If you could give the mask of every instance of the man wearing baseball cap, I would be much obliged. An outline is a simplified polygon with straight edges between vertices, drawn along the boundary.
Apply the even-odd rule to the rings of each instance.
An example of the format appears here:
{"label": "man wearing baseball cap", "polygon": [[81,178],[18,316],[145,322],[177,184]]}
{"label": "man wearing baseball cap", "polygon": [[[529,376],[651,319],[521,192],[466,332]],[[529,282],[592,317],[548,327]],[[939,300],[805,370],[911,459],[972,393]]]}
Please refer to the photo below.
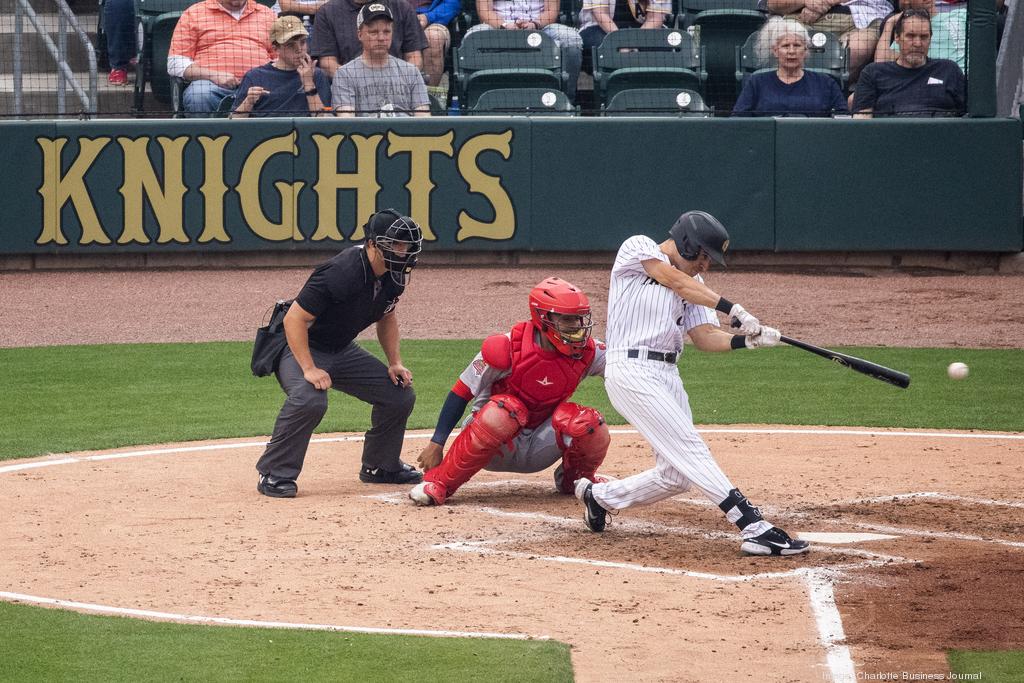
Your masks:
{"label": "man wearing baseball cap", "polygon": [[327,77],[315,64],[307,50],[308,33],[301,19],[295,16],[281,16],[272,23],[269,36],[272,47],[277,53],[277,58],[273,61],[251,69],[244,76],[237,91],[232,118],[242,118],[252,116],[285,116],[318,115],[331,105],[330,83]]}
{"label": "man wearing baseball cap", "polygon": [[[362,46],[363,53],[337,70],[332,85],[332,99],[337,116],[430,116],[429,99],[421,73],[415,66],[389,54],[394,28],[394,17],[391,5],[383,0],[374,0],[362,7],[356,19],[357,36]],[[396,0],[402,4],[406,0]]]}
{"label": "man wearing baseball cap", "polygon": [[[339,67],[355,59],[363,49],[357,34],[358,30],[357,19],[363,7],[369,4],[381,4],[383,0],[329,0],[317,11],[313,29],[314,55],[329,78],[333,78]],[[390,55],[413,64],[418,70],[423,68],[423,50],[428,47],[428,41],[412,6],[407,0],[400,0],[387,3],[393,20],[392,41],[389,47]]]}

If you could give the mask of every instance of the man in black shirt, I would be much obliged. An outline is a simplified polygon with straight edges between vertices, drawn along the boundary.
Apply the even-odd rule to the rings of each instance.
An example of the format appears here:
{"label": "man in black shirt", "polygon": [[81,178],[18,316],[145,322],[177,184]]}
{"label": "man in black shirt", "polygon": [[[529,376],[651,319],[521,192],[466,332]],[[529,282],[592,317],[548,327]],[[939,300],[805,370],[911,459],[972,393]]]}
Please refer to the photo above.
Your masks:
{"label": "man in black shirt", "polygon": [[868,65],[862,72],[855,91],[852,109],[856,118],[866,118],[888,116],[957,116],[965,113],[965,76],[956,63],[945,59],[931,59],[927,57],[931,39],[930,17],[927,10],[911,9],[904,11],[894,24],[893,35],[900,48],[900,55],[895,62],[878,62]]}
{"label": "man in black shirt", "polygon": [[[256,467],[260,475],[256,490],[270,497],[294,497],[297,493],[296,482],[313,432],[328,409],[327,390],[333,387],[372,405],[372,425],[365,438],[359,480],[369,483],[416,484],[422,480],[422,473],[399,460],[405,427],[415,401],[411,372],[403,365],[399,350],[399,330],[395,309],[422,245],[422,231],[414,221],[389,208],[374,214],[365,226],[366,245],[349,247],[313,271],[283,320],[287,343],[275,375],[288,396],[275,423],[273,435]],[[386,366],[352,340],[371,323],[376,323],[377,335],[388,361]]]}

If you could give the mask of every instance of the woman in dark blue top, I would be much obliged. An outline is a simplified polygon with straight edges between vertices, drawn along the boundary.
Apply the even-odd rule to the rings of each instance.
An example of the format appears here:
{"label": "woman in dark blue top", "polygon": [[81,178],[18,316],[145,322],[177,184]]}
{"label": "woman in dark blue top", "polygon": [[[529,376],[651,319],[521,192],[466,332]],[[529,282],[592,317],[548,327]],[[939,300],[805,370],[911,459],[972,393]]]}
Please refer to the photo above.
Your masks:
{"label": "woman in dark blue top", "polygon": [[759,56],[764,64],[769,52],[778,60],[777,71],[756,73],[746,81],[733,111],[733,115],[752,116],[809,116],[826,117],[835,113],[848,114],[846,101],[835,79],[825,74],[804,70],[804,64],[810,42],[807,29],[797,21],[774,16],[759,33],[757,47]]}

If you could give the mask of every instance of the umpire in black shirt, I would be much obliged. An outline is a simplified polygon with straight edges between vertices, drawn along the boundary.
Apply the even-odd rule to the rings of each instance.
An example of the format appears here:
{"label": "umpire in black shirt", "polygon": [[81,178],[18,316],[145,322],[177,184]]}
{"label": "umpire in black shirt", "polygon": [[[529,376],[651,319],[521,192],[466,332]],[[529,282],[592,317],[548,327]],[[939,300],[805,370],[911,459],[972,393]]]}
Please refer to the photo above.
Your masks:
{"label": "umpire in black shirt", "polygon": [[[372,405],[371,426],[365,437],[359,480],[369,483],[414,484],[422,481],[422,473],[400,460],[405,427],[415,401],[411,372],[403,365],[399,350],[399,330],[395,308],[422,246],[422,232],[414,221],[389,208],[374,214],[365,226],[366,244],[345,249],[313,272],[283,319],[287,343],[275,376],[288,396],[277,418],[271,439],[256,466],[259,473],[258,492],[271,497],[295,497],[298,479],[311,437],[327,410],[327,390],[333,387]],[[387,366],[353,341],[357,335],[375,321],[379,341],[389,362]]]}

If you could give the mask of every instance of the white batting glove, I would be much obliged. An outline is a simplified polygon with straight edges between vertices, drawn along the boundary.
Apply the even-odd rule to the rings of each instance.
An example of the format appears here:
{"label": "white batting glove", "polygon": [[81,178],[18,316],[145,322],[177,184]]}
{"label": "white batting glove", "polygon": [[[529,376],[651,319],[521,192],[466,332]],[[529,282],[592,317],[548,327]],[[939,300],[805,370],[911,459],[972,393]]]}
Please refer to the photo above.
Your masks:
{"label": "white batting glove", "polygon": [[759,333],[747,336],[745,342],[747,348],[752,349],[772,347],[778,344],[781,336],[781,332],[774,328],[767,326],[761,326]]}
{"label": "white batting glove", "polygon": [[731,320],[732,327],[737,329],[743,335],[749,337],[760,333],[761,325],[758,319],[754,316],[750,314],[739,304],[734,304],[731,308],[728,314]]}

